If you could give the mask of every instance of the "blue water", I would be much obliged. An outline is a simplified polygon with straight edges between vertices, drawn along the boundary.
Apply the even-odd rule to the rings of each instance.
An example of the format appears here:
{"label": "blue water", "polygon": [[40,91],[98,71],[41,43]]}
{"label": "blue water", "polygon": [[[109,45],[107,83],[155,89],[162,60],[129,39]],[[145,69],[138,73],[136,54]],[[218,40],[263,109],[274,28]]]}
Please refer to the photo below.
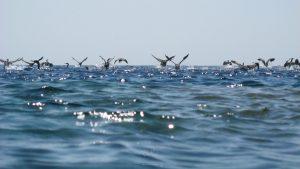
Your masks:
{"label": "blue water", "polygon": [[78,168],[82,169],[87,168],[162,168],[166,169],[193,168],[300,168],[300,72],[296,70],[286,70],[282,68],[263,69],[256,71],[245,72],[217,67],[205,67],[185,68],[180,71],[175,71],[170,68],[166,69],[160,69],[149,66],[122,67],[106,71],[58,67],[51,70],[33,70],[29,71],[21,70],[0,71],[0,169],[21,168]]}

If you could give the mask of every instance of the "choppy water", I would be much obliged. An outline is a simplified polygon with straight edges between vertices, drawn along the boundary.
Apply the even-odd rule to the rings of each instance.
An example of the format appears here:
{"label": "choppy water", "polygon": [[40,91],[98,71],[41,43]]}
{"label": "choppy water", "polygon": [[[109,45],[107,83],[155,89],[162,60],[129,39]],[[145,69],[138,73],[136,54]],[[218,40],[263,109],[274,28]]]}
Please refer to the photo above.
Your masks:
{"label": "choppy water", "polygon": [[177,71],[169,69],[163,70],[152,67],[124,67],[107,71],[92,70],[88,71],[83,69],[56,67],[52,70],[36,71],[0,71],[0,168],[132,168],[168,168],[172,169],[183,168],[300,168],[300,82],[299,71],[277,68],[246,72],[222,69],[218,67],[199,67]]}

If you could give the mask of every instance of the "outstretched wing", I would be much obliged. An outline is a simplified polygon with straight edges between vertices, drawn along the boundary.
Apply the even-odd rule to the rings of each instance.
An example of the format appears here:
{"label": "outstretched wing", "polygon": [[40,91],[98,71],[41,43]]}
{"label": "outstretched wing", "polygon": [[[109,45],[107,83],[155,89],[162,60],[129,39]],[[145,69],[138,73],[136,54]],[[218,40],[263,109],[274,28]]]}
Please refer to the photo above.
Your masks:
{"label": "outstretched wing", "polygon": [[178,63],[180,64],[185,60],[188,58],[189,54],[187,54],[187,55],[183,57],[183,59]]}
{"label": "outstretched wing", "polygon": [[81,63],[73,57],[71,58],[78,63]]}
{"label": "outstretched wing", "polygon": [[27,64],[31,64],[32,63],[25,61],[22,57],[22,61]]}
{"label": "outstretched wing", "polygon": [[102,56],[99,56],[105,63],[106,61]]}
{"label": "outstretched wing", "polygon": [[114,58],[115,57],[107,59],[107,62],[111,62]]}
{"label": "outstretched wing", "polygon": [[3,62],[1,63],[6,62],[4,60],[0,59],[0,62]]}
{"label": "outstretched wing", "polygon": [[116,59],[114,62],[115,65],[116,63],[117,62],[121,59]]}
{"label": "outstretched wing", "polygon": [[243,66],[243,65],[233,60],[231,60],[232,63],[238,65],[239,66]]}
{"label": "outstretched wing", "polygon": [[156,57],[152,54],[152,55],[157,61],[162,62],[163,60]]}
{"label": "outstretched wing", "polygon": [[234,60],[231,60],[232,63],[236,64],[238,63]]}
{"label": "outstretched wing", "polygon": [[80,62],[81,64],[87,60],[89,58],[87,57]]}
{"label": "outstretched wing", "polygon": [[172,61],[172,59],[176,56],[168,57],[166,54],[165,56],[167,59],[167,61]]}
{"label": "outstretched wing", "polygon": [[22,59],[24,58],[19,58],[13,61],[10,62],[13,63],[23,60]]}
{"label": "outstretched wing", "polygon": [[270,61],[271,62],[275,61],[275,58],[271,58],[267,60],[267,65]]}
{"label": "outstretched wing", "polygon": [[123,58],[118,58],[115,62],[116,64],[116,61],[123,62],[124,62],[128,64],[128,63],[127,59]]}
{"label": "outstretched wing", "polygon": [[266,62],[264,62],[266,61],[261,58],[260,58],[256,60],[263,62],[262,63],[266,66],[267,66]]}

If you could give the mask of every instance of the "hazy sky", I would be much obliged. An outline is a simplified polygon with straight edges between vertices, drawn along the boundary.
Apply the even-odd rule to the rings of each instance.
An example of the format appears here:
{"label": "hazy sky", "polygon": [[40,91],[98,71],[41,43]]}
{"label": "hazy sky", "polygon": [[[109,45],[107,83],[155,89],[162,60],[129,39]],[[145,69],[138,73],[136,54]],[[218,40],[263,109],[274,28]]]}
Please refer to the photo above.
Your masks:
{"label": "hazy sky", "polygon": [[89,57],[87,64],[95,64],[100,62],[98,55],[106,57],[126,57],[131,64],[153,65],[158,63],[150,56],[153,54],[162,57],[165,53],[169,55],[176,55],[178,60],[187,53],[190,53],[190,57],[185,64],[200,65],[217,65],[227,59],[237,59],[249,63],[261,56],[271,56],[277,58],[276,65],[291,57],[300,57],[300,0],[0,0],[0,58],[22,56],[27,59],[44,56],[56,64],[62,64],[66,62],[75,63],[69,58],[74,57],[80,58]]}

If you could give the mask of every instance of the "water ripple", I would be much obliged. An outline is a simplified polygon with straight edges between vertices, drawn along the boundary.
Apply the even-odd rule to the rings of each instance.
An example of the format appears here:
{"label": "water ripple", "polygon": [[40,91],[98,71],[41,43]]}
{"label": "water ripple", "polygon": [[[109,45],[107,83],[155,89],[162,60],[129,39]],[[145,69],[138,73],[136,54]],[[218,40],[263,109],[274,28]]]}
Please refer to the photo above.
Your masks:
{"label": "water ripple", "polygon": [[67,68],[59,66],[49,70],[22,70],[25,68],[0,72],[0,92],[1,96],[0,111],[0,168],[173,168],[232,168],[233,161],[235,168],[298,168],[299,164],[300,118],[299,98],[300,94],[299,85],[299,70],[286,70],[280,67],[247,72],[237,70],[233,68],[211,67],[185,67],[177,72],[171,67],[162,70],[152,66],[123,66],[104,71],[92,66],[87,70],[73,67]]}

